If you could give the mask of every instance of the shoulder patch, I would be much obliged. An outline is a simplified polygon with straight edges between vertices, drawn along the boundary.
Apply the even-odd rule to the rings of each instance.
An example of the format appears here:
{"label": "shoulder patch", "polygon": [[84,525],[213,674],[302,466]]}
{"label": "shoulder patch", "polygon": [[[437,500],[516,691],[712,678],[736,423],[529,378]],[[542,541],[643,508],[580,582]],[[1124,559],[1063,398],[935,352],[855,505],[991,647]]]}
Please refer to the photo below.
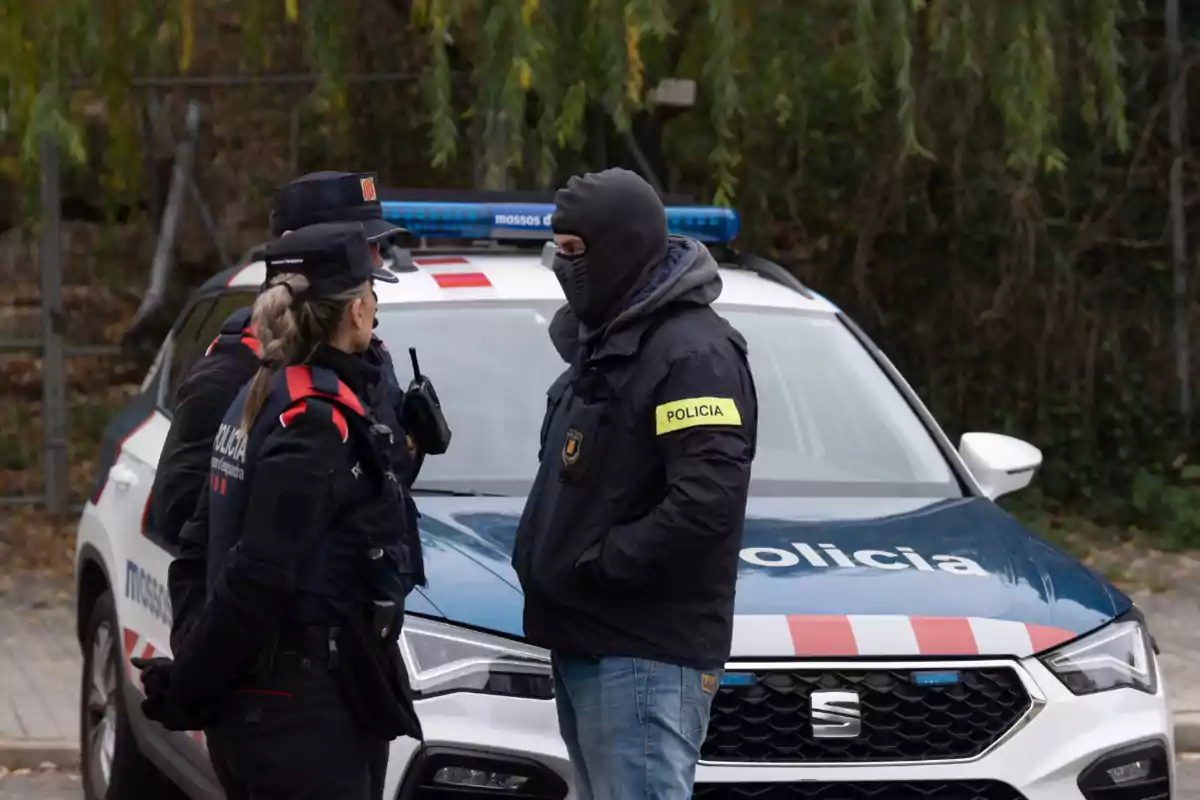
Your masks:
{"label": "shoulder patch", "polygon": [[349,430],[347,421],[345,417],[339,409],[331,406],[332,416],[333,421],[339,432],[344,444],[348,439]]}
{"label": "shoulder patch", "polygon": [[216,337],[209,345],[204,353],[205,357],[211,356],[219,344],[220,345],[238,343],[246,347],[257,356],[261,358],[262,352],[261,342],[252,336],[247,334],[223,334]]}
{"label": "shoulder patch", "polygon": [[695,397],[658,405],[655,410],[656,418],[656,434],[660,435],[697,426],[742,426],[740,413],[733,398],[709,397]]}
{"label": "shoulder patch", "polygon": [[[322,397],[338,401],[356,414],[365,415],[365,411],[360,401],[352,391],[330,371],[324,370],[315,373],[313,369],[306,366],[289,366],[284,371],[286,389],[291,399],[296,400],[306,397]],[[318,385],[328,383],[329,387]]]}
{"label": "shoulder patch", "polygon": [[[293,424],[299,417],[309,412],[315,405],[311,407],[307,400],[300,400],[280,414],[279,419],[281,426],[286,428]],[[348,423],[343,413],[334,405],[327,403],[320,403],[319,406],[330,411],[332,424],[337,428],[343,443],[348,441],[349,431]]]}
{"label": "shoulder patch", "polygon": [[298,403],[286,409],[279,417],[280,424],[286,428],[298,417],[306,412],[308,408],[307,402],[302,400]]}

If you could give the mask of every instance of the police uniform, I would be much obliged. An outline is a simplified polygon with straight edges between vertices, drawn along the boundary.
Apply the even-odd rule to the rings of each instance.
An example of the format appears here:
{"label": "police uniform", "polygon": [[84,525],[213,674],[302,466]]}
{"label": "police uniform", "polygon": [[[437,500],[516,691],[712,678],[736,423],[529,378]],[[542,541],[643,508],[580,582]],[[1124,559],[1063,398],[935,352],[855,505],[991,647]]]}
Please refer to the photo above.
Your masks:
{"label": "police uniform", "polygon": [[695,240],[669,236],[662,202],[644,180],[629,171],[616,169],[572,179],[556,196],[555,232],[580,237],[587,247],[580,255],[556,254],[554,271],[569,301],[550,323],[551,340],[569,367],[550,388],[541,437],[541,464],[518,527],[512,560],[525,592],[524,632],[531,642],[560,652],[591,656],[630,656],[700,669],[720,666],[730,653],[736,571],[757,429],[757,400],[743,337],[710,307],[722,289],[718,266],[706,248]]}
{"label": "police uniform", "polygon": [[550,337],[569,368],[551,385],[541,434],[540,465],[518,526],[512,561],[525,594],[524,633],[530,642],[551,650],[559,726],[574,773],[573,791],[582,800],[637,796],[649,800],[689,799],[719,671],[731,649],[735,582],[757,427],[757,400],[743,337],[710,307],[722,289],[718,266],[702,243],[669,235],[661,199],[639,176],[622,169],[573,178],[557,195],[552,222],[559,245],[551,265],[568,301],[550,323]]}
{"label": "police uniform", "polygon": [[[168,582],[173,614],[171,649],[177,652],[196,614],[206,601],[207,499],[205,488],[213,442],[218,426],[238,392],[257,372],[261,350],[250,324],[251,308],[235,310],[222,325],[218,335],[181,384],[151,494],[153,528],[160,538],[180,549],[169,567]],[[328,220],[353,220],[362,222],[368,241],[381,240],[401,230],[383,219],[373,173],[320,172],[302,176],[280,188],[274,195],[271,216],[274,235]],[[419,472],[424,458],[400,422],[405,396],[382,341],[375,337],[363,358],[384,374],[368,401],[376,417],[394,431],[391,455],[395,470],[405,487],[411,487]],[[406,492],[406,532],[411,548],[417,552],[418,580],[423,583],[416,507]]]}
{"label": "police uniform", "polygon": [[213,437],[217,426],[237,392],[257,370],[261,349],[250,328],[251,309],[246,308],[233,313],[223,324],[218,335],[181,383],[177,392],[172,423],[163,446],[152,492],[154,526],[156,534],[169,544],[176,544],[181,530],[196,508],[208,469]]}
{"label": "police uniform", "polygon": [[[242,388],[222,421],[214,441],[208,485],[207,602],[171,665],[167,705],[185,708],[204,721],[213,763],[229,798],[366,798],[372,793],[372,762],[380,740],[420,734],[396,640],[405,599],[420,571],[405,538],[405,497],[391,461],[391,431],[374,417],[365,399],[383,376],[363,359],[321,344],[307,362],[277,371],[261,410],[246,435],[239,429],[249,387]],[[268,266],[286,260],[286,271],[308,274],[314,295],[335,294],[375,276],[363,237],[347,233],[348,226],[315,226],[283,238],[267,249]]]}
{"label": "police uniform", "polygon": [[218,426],[238,392],[258,369],[261,346],[253,334],[250,307],[233,312],[222,325],[217,336],[181,383],[177,393],[172,422],[165,440],[150,497],[153,526],[158,537],[179,551],[168,569],[168,584],[172,605],[171,649],[177,649],[196,613],[205,601],[203,558],[207,529],[205,484],[209,473],[212,444]]}
{"label": "police uniform", "polygon": [[[721,667],[730,652],[734,590],[751,460],[755,448],[757,405],[743,338],[708,306],[670,310],[627,328],[584,355],[550,387],[541,441],[541,465],[517,531],[513,562],[525,592],[524,631],[530,642],[556,651],[591,656],[624,655],[703,669]],[[573,326],[565,309],[556,320],[555,330]]]}

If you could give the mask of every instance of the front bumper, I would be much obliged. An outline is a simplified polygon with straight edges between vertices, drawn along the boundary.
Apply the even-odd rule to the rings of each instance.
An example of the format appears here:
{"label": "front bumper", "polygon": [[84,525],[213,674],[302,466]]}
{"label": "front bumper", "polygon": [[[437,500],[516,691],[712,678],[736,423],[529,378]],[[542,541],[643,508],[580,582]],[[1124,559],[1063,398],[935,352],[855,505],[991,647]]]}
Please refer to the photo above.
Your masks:
{"label": "front bumper", "polygon": [[[1019,662],[1020,673],[1035,699],[1035,709],[1006,736],[977,758],[962,761],[891,764],[772,765],[766,764],[700,763],[696,774],[697,798],[727,799],[753,796],[847,800],[860,797],[944,797],[956,800],[1086,800],[1079,786],[1080,776],[1099,761],[1130,746],[1143,744],[1164,748],[1171,792],[1175,792],[1173,727],[1161,671],[1155,696],[1126,688],[1082,697],[1073,695],[1038,661],[1032,658]],[[489,757],[516,765],[533,763],[539,769],[570,784],[570,769],[565,747],[557,733],[557,718],[553,701],[526,700],[459,692],[418,702],[429,751]],[[399,792],[407,779],[406,794],[411,796],[413,783],[430,775],[416,742],[406,740],[393,744],[386,797],[409,800]],[[1101,792],[1089,800],[1148,800],[1168,797],[1159,781],[1154,791]],[[811,781],[803,791],[764,792],[770,784],[792,784]],[[515,793],[488,791],[480,793],[446,795],[460,798],[522,796]],[[889,788],[885,795],[846,786],[873,782]],[[932,792],[938,786],[949,787],[943,795]],[[565,797],[571,800],[576,796],[567,789]]]}
{"label": "front bumper", "polygon": [[[462,692],[416,701],[425,737],[424,747],[410,739],[397,740],[392,745],[384,796],[398,800],[436,800],[429,788],[431,775],[440,764],[429,764],[426,753],[457,755],[459,764],[465,769],[480,768],[495,772],[504,770],[507,763],[516,773],[532,764],[545,774],[545,783],[557,778],[566,794],[559,794],[557,800],[576,797],[570,790],[571,771],[565,745],[559,735],[554,701],[524,699]],[[476,797],[496,798],[529,796],[484,790],[477,794],[452,794],[446,796],[466,800]],[[479,765],[474,759],[481,757],[488,759],[492,765]]]}

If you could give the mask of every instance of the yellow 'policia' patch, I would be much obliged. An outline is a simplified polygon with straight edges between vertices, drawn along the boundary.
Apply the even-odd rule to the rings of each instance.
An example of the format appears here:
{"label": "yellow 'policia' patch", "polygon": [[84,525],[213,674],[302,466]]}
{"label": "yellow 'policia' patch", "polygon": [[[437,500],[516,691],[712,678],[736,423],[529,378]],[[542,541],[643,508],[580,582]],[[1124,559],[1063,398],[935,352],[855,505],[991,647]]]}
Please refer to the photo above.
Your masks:
{"label": "yellow 'policia' patch", "polygon": [[699,397],[685,399],[656,406],[657,436],[696,426],[741,426],[740,412],[731,398]]}

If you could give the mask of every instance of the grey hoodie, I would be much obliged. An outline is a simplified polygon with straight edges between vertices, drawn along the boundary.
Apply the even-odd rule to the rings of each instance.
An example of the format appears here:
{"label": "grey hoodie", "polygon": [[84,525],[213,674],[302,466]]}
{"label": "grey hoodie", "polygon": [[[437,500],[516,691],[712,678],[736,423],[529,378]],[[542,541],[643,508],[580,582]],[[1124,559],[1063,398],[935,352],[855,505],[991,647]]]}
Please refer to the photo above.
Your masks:
{"label": "grey hoodie", "polygon": [[593,330],[581,323],[566,303],[559,309],[549,326],[549,334],[553,344],[565,362],[574,365],[579,357],[581,345],[593,350],[610,337],[670,305],[708,306],[721,295],[722,285],[718,264],[705,245],[696,240],[680,236],[669,236],[666,257],[644,285],[634,293],[623,311],[602,328]]}

